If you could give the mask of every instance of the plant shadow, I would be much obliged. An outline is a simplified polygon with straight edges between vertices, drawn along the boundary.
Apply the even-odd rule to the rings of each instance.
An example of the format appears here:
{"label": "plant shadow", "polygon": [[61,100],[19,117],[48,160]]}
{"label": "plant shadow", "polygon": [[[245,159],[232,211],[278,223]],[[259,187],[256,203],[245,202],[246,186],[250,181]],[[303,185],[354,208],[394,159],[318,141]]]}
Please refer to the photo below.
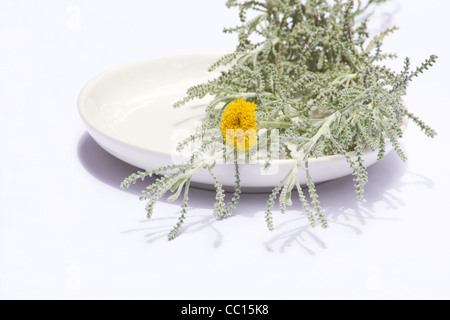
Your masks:
{"label": "plant shadow", "polygon": [[[390,152],[383,161],[379,162],[368,168],[369,181],[365,188],[364,199],[358,200],[356,196],[353,177],[349,176],[319,184],[316,188],[330,228],[337,227],[345,227],[358,236],[363,234],[363,227],[373,221],[394,221],[399,219],[387,216],[386,212],[406,206],[400,195],[403,188],[409,185],[419,185],[431,190],[434,186],[434,182],[425,176],[407,171],[408,164],[401,161],[394,152]],[[310,225],[303,211],[302,216],[298,216],[275,226],[278,232],[265,243],[266,249],[271,252],[276,251],[283,252],[289,247],[296,245],[312,256],[316,255],[315,248],[327,249],[327,243],[319,237],[320,231]],[[300,201],[294,201],[293,205],[297,208],[301,207]]]}
{"label": "plant shadow", "polygon": [[[135,195],[139,197],[144,189],[155,181],[160,176],[154,176],[143,181],[139,180],[126,189],[123,189],[119,186],[124,179],[132,174],[143,170],[119,159],[110,154],[106,151],[86,132],[80,138],[77,149],[78,158],[85,170],[98,180],[116,189]],[[209,208],[214,204],[215,194],[213,191],[194,188],[191,188],[192,194],[192,198],[196,198],[196,207],[203,208]],[[181,205],[182,200],[177,200],[172,203]],[[161,199],[161,201],[168,201]]]}
{"label": "plant shadow", "polygon": [[[353,177],[349,176],[318,184],[317,191],[320,197],[321,205],[327,217],[330,227],[338,226],[347,228],[357,235],[363,235],[363,226],[374,220],[391,220],[395,219],[377,216],[375,204],[384,204],[385,210],[390,210],[404,206],[403,200],[398,195],[405,186],[412,184],[424,186],[429,189],[433,188],[433,182],[425,176],[407,172],[407,164],[400,161],[394,152],[390,152],[383,161],[375,164],[368,169],[369,181],[365,189],[364,200],[360,201],[356,199]],[[100,181],[116,189],[139,196],[146,187],[157,179],[157,177],[140,181],[126,189],[121,189],[120,184],[126,176],[141,170],[116,158],[107,152],[96,143],[87,132],[80,137],[77,150],[79,161],[90,174]],[[287,248],[296,245],[310,255],[315,256],[317,249],[327,249],[327,243],[319,237],[320,231],[311,227],[301,207],[300,201],[293,196],[293,206],[286,212],[287,218],[283,216],[283,221],[277,224],[278,209],[274,208],[275,229],[264,245],[269,252],[285,252]],[[185,222],[179,236],[185,233],[193,233],[206,229],[212,230],[215,235],[214,247],[219,247],[223,241],[223,236],[218,229],[214,227],[218,220],[212,215],[215,199],[215,191],[196,188],[191,188],[189,194],[190,202],[195,204],[195,208],[208,209],[206,213],[193,212]],[[237,216],[251,218],[262,218],[269,194],[260,194],[242,194],[239,204],[230,218]],[[138,232],[144,232],[148,243],[152,243],[167,236],[168,232],[173,228],[174,216],[151,219],[158,222],[144,227],[127,230],[123,233]],[[180,207],[182,199],[172,202]],[[406,175],[411,178],[406,183],[402,177]],[[141,220],[142,225],[149,220]],[[161,202],[169,202],[163,198]],[[228,199],[232,196],[227,194]]]}
{"label": "plant shadow", "polygon": [[[77,150],[77,154],[80,162],[87,172],[89,172],[94,178],[111,187],[134,195],[138,198],[146,187],[156,181],[158,176],[148,178],[143,181],[139,180],[126,189],[121,189],[120,184],[125,178],[141,169],[127,163],[113,156],[106,151],[86,132],[79,139]],[[140,221],[144,227],[127,230],[123,233],[138,232],[145,232],[146,236],[147,242],[152,243],[162,238],[167,238],[167,235],[173,227],[174,217],[172,216],[160,218],[156,217],[152,218],[152,222],[157,222],[149,225],[147,220]],[[218,220],[211,214],[192,214],[184,223],[179,235],[184,233],[197,232],[206,228],[213,230],[216,235],[216,239],[213,244],[216,248],[222,243],[223,235],[214,227],[214,223]],[[195,203],[195,208],[206,209],[213,209],[215,200],[215,191],[191,187],[189,191],[189,197],[192,203]],[[182,203],[182,199],[176,199],[172,204],[179,208]],[[159,201],[169,203],[164,197]],[[179,214],[182,212],[178,208],[175,214]]]}

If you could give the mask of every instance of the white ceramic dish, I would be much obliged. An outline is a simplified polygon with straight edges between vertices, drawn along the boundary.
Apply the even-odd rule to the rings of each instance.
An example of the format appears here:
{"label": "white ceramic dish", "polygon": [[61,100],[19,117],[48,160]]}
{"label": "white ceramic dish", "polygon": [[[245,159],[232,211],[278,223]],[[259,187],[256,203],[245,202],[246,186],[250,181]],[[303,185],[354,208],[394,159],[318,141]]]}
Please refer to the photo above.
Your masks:
{"label": "white ceramic dish", "polygon": [[[114,156],[126,162],[143,169],[152,169],[173,163],[171,155],[176,145],[177,135],[191,131],[195,123],[200,122],[204,114],[205,101],[198,101],[178,109],[172,109],[172,103],[185,95],[186,89],[193,85],[201,83],[216,76],[208,72],[208,68],[223,53],[194,53],[154,58],[121,66],[101,74],[89,82],[80,93],[78,104],[79,111],[87,126],[87,130],[97,143]],[[295,162],[291,160],[277,160],[268,172],[263,171],[263,161],[253,164],[244,164],[240,166],[242,187],[244,192],[263,192],[270,190],[281,181]],[[327,156],[310,160],[309,165],[313,180],[317,183],[345,176],[353,173],[343,156]],[[229,164],[216,165],[215,174],[228,191],[234,187],[234,166]],[[214,188],[213,182],[208,172],[199,170],[194,176],[192,182],[195,187]],[[364,157],[365,165],[370,166],[377,161],[377,152],[365,152]],[[299,171],[300,181],[305,182],[305,172]]]}

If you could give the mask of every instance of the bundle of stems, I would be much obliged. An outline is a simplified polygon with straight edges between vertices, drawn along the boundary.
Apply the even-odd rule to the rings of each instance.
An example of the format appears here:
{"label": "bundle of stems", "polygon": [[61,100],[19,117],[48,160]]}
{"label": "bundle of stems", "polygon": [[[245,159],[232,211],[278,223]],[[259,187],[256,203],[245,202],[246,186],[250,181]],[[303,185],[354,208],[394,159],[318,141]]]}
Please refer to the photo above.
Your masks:
{"label": "bundle of stems", "polygon": [[[242,127],[245,120],[254,119],[253,128],[260,131],[277,129],[279,133],[279,144],[265,155],[268,167],[273,159],[282,157],[296,160],[294,165],[269,196],[265,218],[269,229],[273,228],[272,208],[278,197],[282,213],[292,203],[291,194],[295,189],[311,224],[327,227],[327,221],[320,204],[318,195],[308,167],[308,159],[331,155],[343,155],[352,169],[358,198],[363,198],[364,186],[368,181],[362,155],[367,150],[377,151],[379,160],[384,159],[387,144],[391,144],[400,158],[406,160],[399,141],[403,134],[402,127],[405,119],[411,119],[428,137],[434,137],[437,133],[416,116],[407,110],[402,100],[411,81],[434,64],[437,57],[432,55],[418,67],[411,69],[409,57],[405,59],[403,70],[396,72],[383,65],[384,60],[397,58],[396,54],[386,53],[382,50],[383,39],[398,28],[392,27],[371,38],[367,27],[370,16],[367,12],[371,7],[388,0],[369,0],[365,2],[349,0],[282,0],[244,1],[228,0],[226,6],[238,8],[241,25],[231,28],[225,28],[224,33],[238,33],[238,44],[235,51],[225,55],[210,67],[210,72],[226,66],[217,78],[190,88],[184,98],[173,105],[178,108],[192,100],[211,97],[205,111],[208,120],[199,131],[178,145],[180,150],[201,136],[202,144],[184,165],[174,165],[134,174],[123,181],[123,187],[154,174],[170,172],[145,189],[141,199],[148,199],[147,212],[150,217],[155,204],[169,190],[175,193],[168,200],[175,200],[184,191],[181,217],[169,236],[172,240],[179,232],[187,211],[188,192],[192,176],[200,168],[207,168],[216,187],[215,215],[219,218],[227,216],[237,204],[241,193],[239,165],[235,163],[236,186],[231,201],[227,205],[223,188],[212,170],[217,162],[217,154],[210,151],[219,148],[236,148],[225,143],[216,135],[224,134],[225,124],[235,121],[234,129]],[[300,187],[298,170],[306,171],[307,181],[306,188]],[[245,152],[250,153],[255,151],[247,142]],[[248,108],[247,102],[258,108]]]}

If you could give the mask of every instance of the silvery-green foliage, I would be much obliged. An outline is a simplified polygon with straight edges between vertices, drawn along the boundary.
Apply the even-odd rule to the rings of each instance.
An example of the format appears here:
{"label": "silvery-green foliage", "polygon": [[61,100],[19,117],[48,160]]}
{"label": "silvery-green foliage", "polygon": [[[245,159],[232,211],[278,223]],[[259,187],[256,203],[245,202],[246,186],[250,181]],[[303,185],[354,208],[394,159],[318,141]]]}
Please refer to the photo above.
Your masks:
{"label": "silvery-green foliage", "polygon": [[[296,189],[311,224],[326,227],[327,223],[308,166],[308,159],[329,155],[343,155],[353,171],[357,196],[361,198],[368,179],[362,156],[365,150],[377,151],[379,160],[383,158],[390,143],[400,158],[407,160],[399,142],[405,120],[409,119],[425,132],[427,136],[434,137],[437,133],[416,116],[407,110],[402,100],[411,81],[433,65],[438,57],[433,55],[412,71],[409,58],[405,58],[404,69],[397,73],[382,64],[383,60],[396,58],[395,54],[383,52],[382,40],[398,28],[393,27],[371,38],[367,30],[368,10],[374,5],[388,0],[353,1],[349,0],[275,0],[247,1],[228,0],[226,6],[238,8],[241,25],[224,29],[225,33],[238,33],[238,44],[236,50],[222,57],[210,67],[210,72],[222,68],[218,78],[190,88],[183,99],[175,103],[173,107],[180,107],[189,101],[211,95],[211,101],[205,110],[209,120],[200,131],[180,144],[181,149],[200,136],[203,140],[203,145],[185,166],[160,168],[162,172],[172,168],[176,172],[160,179],[144,193],[146,199],[151,195],[148,210],[150,214],[156,201],[176,183],[178,196],[182,187],[199,167],[212,168],[199,156],[219,143],[207,130],[219,126],[222,113],[228,103],[241,97],[258,105],[257,116],[259,128],[278,129],[280,134],[279,148],[270,149],[266,157],[266,168],[278,156],[283,154],[297,160],[297,164],[272,192],[267,203],[266,218],[269,229],[273,228],[272,209],[278,196],[282,213],[292,204],[291,193]],[[217,191],[215,215],[221,217],[228,215],[239,199],[240,187],[239,169],[236,163],[236,191],[229,207],[225,206],[223,189],[216,177],[210,172]],[[298,170],[306,171],[309,200],[298,182]],[[137,173],[125,180],[122,186],[126,187],[138,179],[157,172]]]}

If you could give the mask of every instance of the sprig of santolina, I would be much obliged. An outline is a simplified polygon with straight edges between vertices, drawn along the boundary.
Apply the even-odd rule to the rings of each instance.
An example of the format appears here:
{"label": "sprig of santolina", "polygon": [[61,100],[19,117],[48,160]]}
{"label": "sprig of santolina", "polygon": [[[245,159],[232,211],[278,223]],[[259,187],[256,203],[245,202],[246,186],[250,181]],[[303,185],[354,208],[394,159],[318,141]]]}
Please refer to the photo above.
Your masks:
{"label": "sprig of santolina", "polygon": [[[357,195],[362,198],[364,186],[367,182],[367,173],[362,158],[363,151],[368,150],[378,151],[379,160],[383,159],[389,142],[400,158],[406,160],[399,141],[402,135],[405,120],[410,119],[430,137],[434,137],[436,132],[405,108],[402,98],[412,80],[435,64],[437,57],[433,55],[411,72],[410,60],[406,58],[403,70],[396,72],[382,65],[382,61],[397,57],[382,50],[382,40],[398,28],[393,27],[371,38],[367,29],[367,11],[374,5],[388,0],[349,1],[345,0],[278,0],[244,1],[228,0],[226,6],[238,8],[241,25],[224,29],[225,33],[238,33],[237,51],[225,55],[210,67],[210,71],[226,67],[217,78],[189,89],[185,97],[173,105],[178,108],[190,101],[209,95],[213,97],[205,110],[209,120],[197,136],[201,136],[204,144],[190,162],[180,166],[170,166],[147,172],[135,174],[125,180],[123,187],[153,174],[171,171],[165,178],[161,178],[143,194],[151,199],[147,210],[151,213],[155,202],[169,190],[174,191],[178,197],[184,185],[185,191],[182,215],[176,227],[169,235],[171,239],[177,234],[186,214],[187,193],[192,175],[200,168],[208,168],[217,190],[215,214],[219,219],[229,214],[239,200],[240,188],[239,168],[236,162],[236,191],[230,204],[225,204],[225,196],[221,185],[211,170],[215,164],[214,157],[206,161],[198,155],[223,142],[214,138],[214,129],[219,126],[225,107],[234,100],[242,98],[257,105],[256,115],[259,129],[278,129],[280,136],[279,148],[270,149],[266,157],[268,167],[273,158],[280,154],[298,161],[269,197],[266,214],[268,228],[273,229],[272,209],[278,196],[282,213],[291,203],[291,192],[296,189],[311,224],[326,227],[327,223],[308,166],[309,159],[329,155],[341,155],[346,158],[353,171]],[[300,186],[298,179],[298,170],[306,171],[309,200]],[[182,143],[181,149],[194,140],[193,136]]]}

